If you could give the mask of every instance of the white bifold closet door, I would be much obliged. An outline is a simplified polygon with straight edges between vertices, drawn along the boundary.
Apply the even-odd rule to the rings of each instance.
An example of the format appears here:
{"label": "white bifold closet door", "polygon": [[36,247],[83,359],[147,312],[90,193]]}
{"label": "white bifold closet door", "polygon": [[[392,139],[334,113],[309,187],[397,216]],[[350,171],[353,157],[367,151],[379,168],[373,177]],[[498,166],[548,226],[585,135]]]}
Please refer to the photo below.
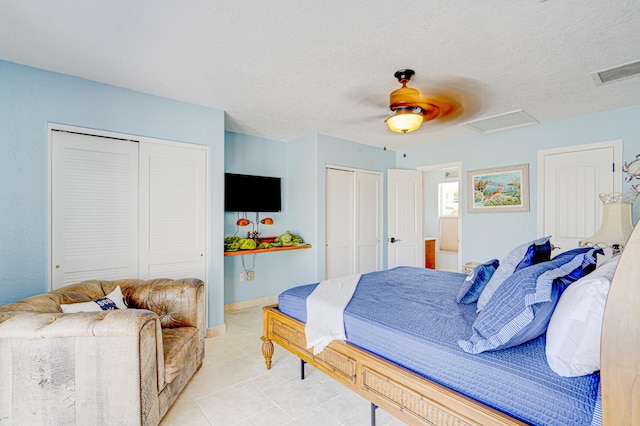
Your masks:
{"label": "white bifold closet door", "polygon": [[51,137],[51,289],[89,279],[114,280],[124,278],[172,278],[193,277],[205,280],[206,198],[206,150],[194,148],[187,144],[172,144],[135,141],[52,130]]}
{"label": "white bifold closet door", "polygon": [[52,266],[51,275],[53,289],[90,279],[101,279],[110,280],[138,276],[138,144],[130,141],[95,137],[67,132],[53,131],[51,135],[51,233]]}
{"label": "white bifold closet door", "polygon": [[326,183],[326,279],[375,271],[381,269],[381,217],[382,213],[381,174],[373,172],[368,172],[331,168],[327,168]]}
{"label": "white bifold closet door", "polygon": [[140,227],[139,258],[140,278],[147,279],[160,277],[171,278],[197,277],[204,280],[206,234],[205,230],[206,194],[206,158],[203,150],[171,145],[140,143]]}

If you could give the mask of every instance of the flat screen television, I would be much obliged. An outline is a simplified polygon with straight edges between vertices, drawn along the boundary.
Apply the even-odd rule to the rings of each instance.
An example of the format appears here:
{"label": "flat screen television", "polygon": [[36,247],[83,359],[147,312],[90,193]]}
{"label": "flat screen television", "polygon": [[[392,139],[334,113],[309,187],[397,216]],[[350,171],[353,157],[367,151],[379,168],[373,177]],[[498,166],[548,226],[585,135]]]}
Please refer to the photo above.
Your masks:
{"label": "flat screen television", "polygon": [[225,211],[254,212],[277,212],[281,211],[281,179],[276,177],[272,177],[225,173]]}

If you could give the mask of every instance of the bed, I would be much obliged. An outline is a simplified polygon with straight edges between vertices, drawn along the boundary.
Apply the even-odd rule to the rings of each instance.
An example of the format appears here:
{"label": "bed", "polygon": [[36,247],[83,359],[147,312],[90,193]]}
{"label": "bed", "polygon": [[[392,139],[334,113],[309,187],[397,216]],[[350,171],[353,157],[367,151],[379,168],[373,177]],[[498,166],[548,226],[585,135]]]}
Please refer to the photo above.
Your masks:
{"label": "bed", "polygon": [[[640,300],[640,291],[637,287],[640,272],[634,263],[640,256],[640,232],[636,227],[621,257],[611,284],[603,321],[601,345],[601,371],[597,373],[569,379],[556,377],[549,371],[544,358],[545,335],[513,348],[472,355],[455,349],[456,340],[464,337],[464,324],[472,323],[476,315],[474,305],[456,306],[442,300],[433,301],[445,311],[456,313],[447,320],[463,324],[463,328],[453,328],[445,333],[444,339],[450,343],[449,352],[429,347],[438,336],[429,336],[426,341],[415,338],[414,334],[428,330],[431,319],[418,319],[400,339],[399,334],[405,320],[402,313],[386,310],[384,300],[376,302],[374,296],[358,295],[367,286],[374,285],[369,278],[361,280],[353,299],[345,311],[345,326],[348,341],[332,341],[322,352],[315,354],[306,348],[304,299],[313,291],[314,285],[296,287],[280,296],[280,305],[264,307],[264,329],[262,349],[267,368],[271,366],[274,342],[408,424],[460,425],[471,424],[489,425],[544,424],[597,424],[611,425],[640,424],[640,350],[640,331],[636,325],[639,319],[634,308]],[[465,278],[463,274],[422,271],[414,280],[405,268],[400,268],[401,281],[430,279],[434,286],[453,294]],[[376,309],[383,315],[396,317],[373,334],[358,334],[359,327],[368,321],[367,312],[363,307],[377,302]],[[487,395],[484,386],[491,381],[497,382],[506,393],[507,401],[513,398],[513,406],[505,408],[493,394]],[[408,296],[399,295],[403,287],[393,287],[388,280],[389,289],[411,309],[413,291],[408,287]],[[528,396],[542,406],[547,406],[540,414],[536,405],[518,408]],[[517,376],[525,376],[525,387],[516,388],[508,384]],[[504,372],[475,361],[488,359],[489,366],[510,365]],[[381,271],[373,281],[387,280],[393,271]],[[550,383],[551,394],[543,394],[537,382]],[[470,376],[476,378],[471,388],[459,389]],[[445,376],[428,370],[432,367],[445,371]],[[406,343],[413,349],[393,351],[394,347],[402,348]],[[413,357],[414,352],[426,354],[426,358]],[[534,376],[532,370],[542,370],[542,376]]]}

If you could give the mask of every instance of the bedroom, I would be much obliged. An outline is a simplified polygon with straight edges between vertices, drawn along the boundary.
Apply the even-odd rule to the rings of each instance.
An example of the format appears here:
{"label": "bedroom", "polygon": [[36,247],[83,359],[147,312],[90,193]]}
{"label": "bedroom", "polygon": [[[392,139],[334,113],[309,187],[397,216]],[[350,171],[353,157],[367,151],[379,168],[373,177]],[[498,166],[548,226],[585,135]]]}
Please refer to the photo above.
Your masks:
{"label": "bedroom", "polygon": [[[464,171],[514,164],[528,163],[530,167],[531,205],[529,212],[494,215],[468,214],[463,210],[463,261],[483,260],[487,251],[499,258],[510,247],[536,236],[537,154],[538,150],[617,140],[623,140],[623,161],[631,161],[640,151],[640,99],[624,107],[545,122],[536,125],[484,135],[473,135],[444,143],[413,146],[406,149],[388,150],[316,132],[313,128],[300,136],[278,139],[227,131],[224,110],[147,94],[150,90],[135,91],[76,77],[73,56],[58,73],[25,66],[3,46],[0,50],[1,126],[2,149],[0,178],[2,201],[0,250],[1,254],[0,305],[48,290],[48,206],[47,170],[48,166],[47,123],[60,123],[89,128],[189,142],[209,147],[210,224],[208,255],[209,328],[224,328],[224,305],[272,296],[291,286],[321,279],[324,272],[323,236],[324,226],[320,213],[324,209],[322,176],[315,172],[327,164],[381,171],[391,168],[410,169],[428,165],[462,161]],[[234,229],[229,224],[234,218],[215,207],[223,197],[222,176],[223,171],[278,175],[287,180],[287,210],[275,218],[277,227],[298,231],[315,248],[289,256],[277,254],[269,258],[257,258],[256,279],[251,283],[238,283],[239,260],[223,260],[222,249],[217,242]],[[612,85],[607,90],[639,93],[637,78]],[[392,74],[396,69],[410,64],[385,64],[385,69],[377,70],[384,82],[394,88]],[[637,59],[640,52],[628,51],[607,66]],[[332,78],[321,83],[328,88],[346,84],[341,78]],[[640,206],[637,201],[634,207],[634,223],[640,215]],[[11,16],[6,3],[2,8],[4,19]],[[485,237],[487,229],[492,230],[492,239],[488,242]],[[552,2],[536,3],[538,7],[548,7]],[[429,129],[418,130],[425,139]],[[383,89],[382,94],[385,102],[389,90]],[[3,40],[11,40],[10,35],[3,33]],[[133,75],[132,79],[141,80],[145,76]],[[629,182],[622,187],[629,191]],[[284,280],[282,271],[288,271]]]}

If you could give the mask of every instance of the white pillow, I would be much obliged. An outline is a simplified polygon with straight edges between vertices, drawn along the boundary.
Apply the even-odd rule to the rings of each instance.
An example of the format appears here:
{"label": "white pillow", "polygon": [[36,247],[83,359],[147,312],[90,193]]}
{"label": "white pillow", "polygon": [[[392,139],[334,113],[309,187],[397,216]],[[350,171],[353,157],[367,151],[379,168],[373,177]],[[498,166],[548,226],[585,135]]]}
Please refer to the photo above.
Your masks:
{"label": "white pillow", "polygon": [[546,345],[546,353],[547,361],[552,370],[561,376],[572,377],[590,374],[600,369],[600,344],[602,324],[605,304],[612,278],[620,256],[618,256],[601,265],[595,271],[571,284],[563,293],[554,311],[547,330]]}
{"label": "white pillow", "polygon": [[120,286],[117,286],[115,290],[103,297],[90,302],[86,302],[70,304],[60,304],[63,313],[92,312],[97,312],[105,310],[126,309],[128,308],[125,302]]}

